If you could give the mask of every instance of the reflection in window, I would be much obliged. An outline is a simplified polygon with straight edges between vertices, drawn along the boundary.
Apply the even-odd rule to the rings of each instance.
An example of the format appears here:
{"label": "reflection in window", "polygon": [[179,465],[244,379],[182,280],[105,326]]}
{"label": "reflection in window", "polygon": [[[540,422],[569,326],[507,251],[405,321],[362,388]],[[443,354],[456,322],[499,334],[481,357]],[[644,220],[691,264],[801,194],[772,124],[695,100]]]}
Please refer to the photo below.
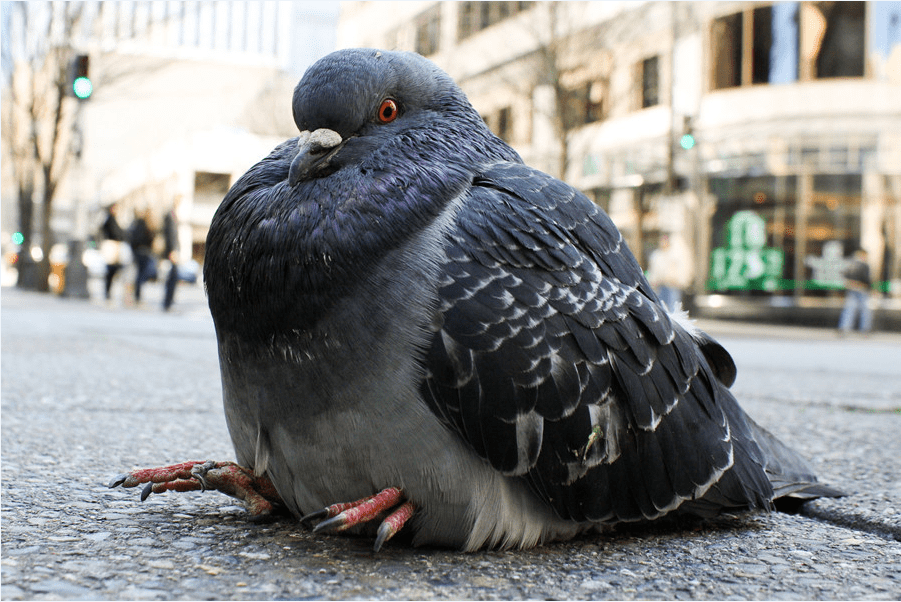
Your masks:
{"label": "reflection in window", "polygon": [[752,83],[770,83],[770,50],[772,46],[772,7],[767,6],[758,8],[753,10],[753,45],[751,53],[751,71]]}
{"label": "reflection in window", "polygon": [[866,2],[845,2],[818,2],[804,3],[794,2],[782,2],[720,17],[713,21],[711,27],[712,62],[711,85],[713,90],[755,84],[772,84],[819,78],[842,77],[860,77],[864,75]]}
{"label": "reflection in window", "polygon": [[710,180],[710,189],[717,199],[716,209],[712,221],[711,261],[708,283],[709,290],[754,295],[792,289],[795,246],[795,194],[797,185],[795,176],[784,177],[761,176],[736,178],[714,178]]}
{"label": "reflection in window", "polygon": [[861,223],[860,219],[862,180],[860,174],[821,174],[813,176],[813,188],[808,227],[808,250],[819,250],[823,244],[831,240],[837,240],[842,242],[846,254],[860,246]]}
{"label": "reflection in window", "polygon": [[798,2],[781,2],[772,6],[770,18],[772,29],[770,38],[769,61],[769,76],[767,82],[773,84],[794,82],[798,79],[799,42],[798,27]]}
{"label": "reflection in window", "polygon": [[[862,180],[860,174],[817,174],[812,177],[812,187],[806,211],[801,211],[798,205],[798,176],[775,177],[771,176],[731,178],[711,178],[710,191],[718,198],[712,222],[712,250],[719,263],[712,262],[708,285],[712,291],[759,294],[781,290],[788,292],[795,288],[796,251],[803,249],[804,257],[800,264],[805,272],[800,274],[805,294],[827,294],[833,287],[817,275],[817,268],[837,250],[845,256],[860,245]],[[734,261],[745,257],[747,251],[730,238],[735,215],[752,215],[763,221],[763,236],[756,246],[765,251],[761,261],[777,260],[778,265],[758,265],[756,272],[752,261],[743,267]],[[780,269],[767,281],[765,268]],[[772,288],[764,288],[763,283],[768,283]]]}
{"label": "reflection in window", "polygon": [[217,173],[198,171],[195,172],[194,187],[194,197],[195,203],[211,203],[218,206],[224,195],[229,191],[231,174],[223,173]]}
{"label": "reflection in window", "polygon": [[826,27],[815,61],[816,66],[815,77],[819,78],[840,77],[860,77],[864,75],[864,44],[865,2],[821,2],[815,3],[815,7],[825,17]]}

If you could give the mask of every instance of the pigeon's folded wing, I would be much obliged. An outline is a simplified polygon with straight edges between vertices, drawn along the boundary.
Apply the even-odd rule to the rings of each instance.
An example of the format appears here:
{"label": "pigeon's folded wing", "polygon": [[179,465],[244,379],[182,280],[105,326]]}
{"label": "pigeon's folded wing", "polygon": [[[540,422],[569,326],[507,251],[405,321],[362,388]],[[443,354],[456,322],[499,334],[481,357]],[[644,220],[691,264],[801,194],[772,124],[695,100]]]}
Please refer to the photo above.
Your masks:
{"label": "pigeon's folded wing", "polygon": [[[512,477],[522,478],[565,519],[615,522],[655,518],[709,492],[717,494],[717,505],[764,506],[774,493],[763,471],[763,460],[744,415],[690,334],[670,320],[612,222],[595,204],[565,184],[520,164],[500,164],[484,171],[474,184],[446,240],[446,257],[439,291],[442,319],[427,351],[423,395],[434,412],[495,468]],[[736,466],[737,456],[750,459]]]}

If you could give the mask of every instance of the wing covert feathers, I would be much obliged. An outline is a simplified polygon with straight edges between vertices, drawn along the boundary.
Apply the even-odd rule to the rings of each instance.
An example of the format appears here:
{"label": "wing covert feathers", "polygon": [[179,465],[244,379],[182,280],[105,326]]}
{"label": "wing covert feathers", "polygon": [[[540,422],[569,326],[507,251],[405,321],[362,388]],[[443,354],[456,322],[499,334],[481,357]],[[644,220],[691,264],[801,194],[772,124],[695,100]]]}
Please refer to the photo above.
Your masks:
{"label": "wing covert feathers", "polygon": [[563,518],[579,521],[613,522],[652,519],[677,509],[703,514],[724,507],[769,507],[774,494],[770,471],[787,472],[786,482],[813,479],[810,471],[784,457],[773,458],[770,437],[764,450],[758,443],[761,430],[748,419],[726,387],[734,381],[736,367],[726,351],[704,334],[685,332],[662,308],[616,228],[605,214],[572,188],[525,166],[509,164],[486,170],[476,182],[447,238],[439,292],[443,321],[427,352],[423,395],[435,413],[472,446],[473,450],[503,474],[521,478]]}

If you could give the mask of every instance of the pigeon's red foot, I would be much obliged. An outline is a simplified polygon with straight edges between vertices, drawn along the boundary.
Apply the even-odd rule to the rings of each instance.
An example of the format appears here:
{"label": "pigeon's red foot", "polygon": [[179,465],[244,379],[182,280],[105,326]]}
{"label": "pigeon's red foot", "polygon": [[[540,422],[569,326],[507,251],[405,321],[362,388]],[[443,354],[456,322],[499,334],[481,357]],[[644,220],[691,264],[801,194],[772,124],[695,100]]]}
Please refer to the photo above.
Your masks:
{"label": "pigeon's red foot", "polygon": [[127,488],[146,483],[141,495],[142,502],[152,493],[161,493],[168,491],[216,490],[244,501],[252,518],[257,519],[268,517],[283,503],[267,475],[257,476],[250,470],[232,462],[190,461],[163,467],[137,470],[116,476],[109,484],[110,488],[121,486]]}
{"label": "pigeon's red foot", "polygon": [[381,523],[377,532],[374,550],[379,551],[383,544],[397,533],[414,513],[416,509],[414,502],[406,501],[400,488],[390,487],[377,494],[354,502],[334,504],[304,517],[302,521],[306,522],[319,519],[324,519],[313,529],[314,533],[329,530],[340,531],[367,522],[390,512]]}

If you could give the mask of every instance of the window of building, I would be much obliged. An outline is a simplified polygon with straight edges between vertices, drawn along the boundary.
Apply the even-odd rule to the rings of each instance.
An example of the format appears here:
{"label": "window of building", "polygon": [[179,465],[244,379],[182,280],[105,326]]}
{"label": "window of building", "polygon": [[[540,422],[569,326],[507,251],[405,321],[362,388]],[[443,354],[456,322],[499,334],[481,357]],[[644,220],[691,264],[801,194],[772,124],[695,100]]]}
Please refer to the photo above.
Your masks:
{"label": "window of building", "polygon": [[461,2],[458,6],[458,39],[462,40],[499,22],[534,6],[535,2],[531,1],[514,2],[491,1],[487,2]]}
{"label": "window of building", "polygon": [[599,82],[588,82],[577,88],[564,91],[563,104],[562,108],[565,128],[570,129],[594,122],[604,120],[604,86]]}
{"label": "window of building", "polygon": [[754,9],[752,15],[752,41],[751,58],[751,80],[754,84],[770,82],[772,36],[772,16],[773,11],[772,7],[767,6]]}
{"label": "window of building", "polygon": [[646,108],[659,104],[659,56],[654,56],[642,61],[641,66],[641,107]]}
{"label": "window of building", "polygon": [[717,89],[739,86],[741,82],[742,46],[742,13],[724,16],[714,20],[712,28],[713,74],[712,88]]}
{"label": "window of building", "polygon": [[[755,46],[759,47],[754,70],[756,83],[764,83],[777,84],[798,81],[800,43],[799,30],[799,6],[797,2],[781,2],[769,7],[761,7],[755,15],[755,21],[758,25],[755,35]],[[768,72],[767,80],[763,78],[763,74]],[[769,33],[765,30],[769,22]],[[768,56],[765,50],[768,46]]]}
{"label": "window of building", "polygon": [[512,136],[512,113],[510,107],[505,107],[498,111],[497,126],[497,135],[502,139],[510,143]]}
{"label": "window of building", "polygon": [[194,204],[200,204],[209,203],[218,206],[229,189],[231,176],[226,173],[219,173],[196,171],[194,181]]}
{"label": "window of building", "polygon": [[586,195],[597,205],[606,212],[609,212],[610,208],[611,194],[611,189],[607,188],[596,188],[586,192]]}
{"label": "window of building", "polygon": [[841,77],[860,77],[864,76],[865,2],[815,2],[813,8],[820,12],[825,23],[825,28],[816,52],[814,77],[820,78]]}
{"label": "window of building", "polygon": [[710,178],[710,191],[717,198],[716,209],[711,222],[713,236],[707,286],[709,291],[722,293],[759,294],[792,290],[796,232],[795,213],[798,184],[795,175],[782,178],[763,176],[759,177],[746,177]]}
{"label": "window of building", "polygon": [[[712,244],[708,291],[760,294],[803,290],[805,295],[823,295],[842,287],[840,272],[842,259],[860,246],[862,180],[860,174],[817,174],[810,176],[769,176],[710,179],[710,191],[718,199],[712,222]],[[800,182],[803,177],[810,178],[808,186]],[[802,201],[802,193],[808,196]]]}
{"label": "window of building", "polygon": [[507,106],[495,111],[490,114],[482,117],[493,133],[506,142],[511,143],[513,135],[513,116],[511,107]]}
{"label": "window of building", "polygon": [[439,50],[440,28],[441,6],[440,4],[419,15],[416,19],[416,32],[415,51],[424,56],[428,56],[433,54]]}
{"label": "window of building", "polygon": [[866,2],[851,1],[847,2],[783,2],[739,12],[714,19],[711,26],[711,43],[712,61],[711,88],[720,89],[755,84],[772,84],[832,77],[860,77],[864,75],[865,51]]}

